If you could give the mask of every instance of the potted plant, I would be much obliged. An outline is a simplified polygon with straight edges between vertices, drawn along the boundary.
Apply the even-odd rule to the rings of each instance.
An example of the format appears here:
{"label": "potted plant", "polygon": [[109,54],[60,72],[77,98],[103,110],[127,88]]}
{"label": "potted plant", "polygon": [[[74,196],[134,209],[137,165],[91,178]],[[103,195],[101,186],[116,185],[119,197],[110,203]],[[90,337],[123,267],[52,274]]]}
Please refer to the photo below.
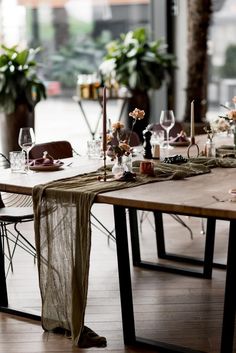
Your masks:
{"label": "potted plant", "polygon": [[136,30],[128,32],[127,34],[121,34],[119,39],[113,41],[107,44],[106,48],[107,52],[103,62],[100,66],[100,70],[102,77],[105,82],[109,82],[111,80],[116,80],[117,83],[128,88],[131,94],[129,111],[133,111],[136,107],[145,110],[146,114],[143,124],[138,126],[143,130],[147,126],[150,112],[149,97],[147,92],[151,89],[159,89],[162,85],[169,72],[170,69],[175,68],[175,57],[171,54],[166,52],[166,46],[162,40],[150,41],[148,39],[148,34],[144,28],[137,28]]}
{"label": "potted plant", "polygon": [[38,66],[37,62],[35,60],[35,55],[39,52],[40,48],[19,50],[14,46],[9,48],[3,45],[1,46],[0,63],[0,120],[1,132],[2,152],[8,156],[9,150],[19,150],[18,137],[20,127],[34,127],[34,107],[41,99],[46,98],[46,91],[45,86],[38,76],[36,70]]}

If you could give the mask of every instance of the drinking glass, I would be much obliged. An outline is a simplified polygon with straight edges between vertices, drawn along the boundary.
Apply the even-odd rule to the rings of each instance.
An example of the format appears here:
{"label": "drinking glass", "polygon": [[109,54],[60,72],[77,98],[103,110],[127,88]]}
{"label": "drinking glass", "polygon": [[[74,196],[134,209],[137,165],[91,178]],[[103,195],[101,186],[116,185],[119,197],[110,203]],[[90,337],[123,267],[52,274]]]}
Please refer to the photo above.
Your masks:
{"label": "drinking glass", "polygon": [[166,132],[167,139],[166,143],[166,147],[167,149],[171,149],[174,148],[169,145],[169,132],[174,125],[175,123],[175,119],[174,114],[172,110],[163,110],[161,111],[160,120],[160,124],[162,127]]}
{"label": "drinking glass", "polygon": [[34,146],[35,142],[35,136],[33,128],[27,127],[23,127],[25,128],[21,128],[19,132],[18,143],[22,150],[26,152],[26,171],[28,174],[29,170],[29,153],[30,149]]}

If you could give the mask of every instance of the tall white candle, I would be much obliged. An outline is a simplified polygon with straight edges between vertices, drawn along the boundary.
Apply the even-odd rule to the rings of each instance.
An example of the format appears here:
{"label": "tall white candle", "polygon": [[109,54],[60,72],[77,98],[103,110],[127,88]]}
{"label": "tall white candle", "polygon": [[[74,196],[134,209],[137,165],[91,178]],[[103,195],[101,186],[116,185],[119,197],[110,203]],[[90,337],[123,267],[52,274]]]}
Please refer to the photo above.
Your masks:
{"label": "tall white candle", "polygon": [[192,139],[195,135],[195,131],[194,120],[194,99],[191,103],[191,123],[190,136]]}
{"label": "tall white candle", "polygon": [[107,124],[106,110],[106,87],[104,87],[103,90],[103,151],[105,152],[107,148],[107,141],[106,143],[107,135],[106,137],[107,133],[107,129],[106,122]]}

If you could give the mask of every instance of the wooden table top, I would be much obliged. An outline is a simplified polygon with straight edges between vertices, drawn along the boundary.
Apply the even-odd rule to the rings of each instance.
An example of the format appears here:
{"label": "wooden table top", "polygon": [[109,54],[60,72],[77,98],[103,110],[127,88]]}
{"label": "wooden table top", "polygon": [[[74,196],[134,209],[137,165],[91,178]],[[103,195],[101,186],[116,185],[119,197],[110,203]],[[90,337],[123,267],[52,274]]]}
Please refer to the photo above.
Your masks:
{"label": "wooden table top", "polygon": [[[95,200],[96,202],[150,210],[159,210],[165,212],[205,217],[213,216],[219,219],[236,219],[236,202],[230,201],[231,197],[228,191],[233,188],[236,188],[236,169],[232,168],[215,168],[208,174],[191,177],[186,179],[151,183],[146,185],[99,194]],[[28,175],[26,174],[13,173],[9,170],[0,171],[0,191],[3,191],[31,195],[33,187],[38,184],[43,184],[48,182],[65,178],[97,170],[103,164],[103,160],[89,160],[85,157],[78,157],[75,159],[66,159],[64,168],[60,170],[51,172],[35,172]],[[66,166],[72,161],[74,162],[71,167]]]}
{"label": "wooden table top", "polygon": [[129,207],[134,207],[147,210],[157,210],[169,213],[182,214],[205,217],[214,217],[220,219],[236,219],[236,202],[231,202],[231,196],[228,191],[233,188],[236,188],[236,168],[214,168],[210,173],[179,180],[175,180],[152,183],[132,188],[109,192],[97,195],[96,202],[118,205]]}
{"label": "wooden table top", "polygon": [[[28,195],[32,195],[32,189],[35,185],[48,183],[48,182],[67,178],[75,176],[81,174],[90,172],[95,171],[102,166],[103,162],[102,160],[90,159],[86,157],[76,157],[74,158],[63,159],[64,165],[62,168],[56,171],[34,172],[30,172],[29,174],[21,173],[12,173],[10,169],[1,170],[0,175],[0,192],[2,191],[14,193],[19,193]],[[67,165],[72,164],[69,166]]]}

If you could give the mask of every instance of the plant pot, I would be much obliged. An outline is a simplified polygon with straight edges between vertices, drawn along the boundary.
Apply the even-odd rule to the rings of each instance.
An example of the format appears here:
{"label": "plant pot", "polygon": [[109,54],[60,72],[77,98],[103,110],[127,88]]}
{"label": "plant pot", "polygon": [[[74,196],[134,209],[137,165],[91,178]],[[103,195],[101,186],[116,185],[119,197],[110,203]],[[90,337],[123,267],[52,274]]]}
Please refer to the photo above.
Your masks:
{"label": "plant pot", "polygon": [[127,125],[129,129],[131,129],[133,120],[130,116],[129,118],[129,113],[133,111],[136,108],[140,109],[145,111],[145,115],[144,119],[138,121],[134,126],[133,132],[134,131],[138,134],[141,141],[143,141],[143,132],[146,128],[149,123],[150,115],[150,99],[147,91],[136,90],[132,90],[130,91],[132,95],[129,100],[128,105],[128,112],[127,117],[128,115],[128,121]]}
{"label": "plant pot", "polygon": [[34,128],[34,110],[30,111],[27,105],[22,104],[17,106],[16,112],[10,114],[0,113],[0,121],[1,133],[0,131],[1,152],[8,157],[10,151],[16,151],[21,149],[18,143],[18,139],[19,131],[21,127],[30,127]]}

